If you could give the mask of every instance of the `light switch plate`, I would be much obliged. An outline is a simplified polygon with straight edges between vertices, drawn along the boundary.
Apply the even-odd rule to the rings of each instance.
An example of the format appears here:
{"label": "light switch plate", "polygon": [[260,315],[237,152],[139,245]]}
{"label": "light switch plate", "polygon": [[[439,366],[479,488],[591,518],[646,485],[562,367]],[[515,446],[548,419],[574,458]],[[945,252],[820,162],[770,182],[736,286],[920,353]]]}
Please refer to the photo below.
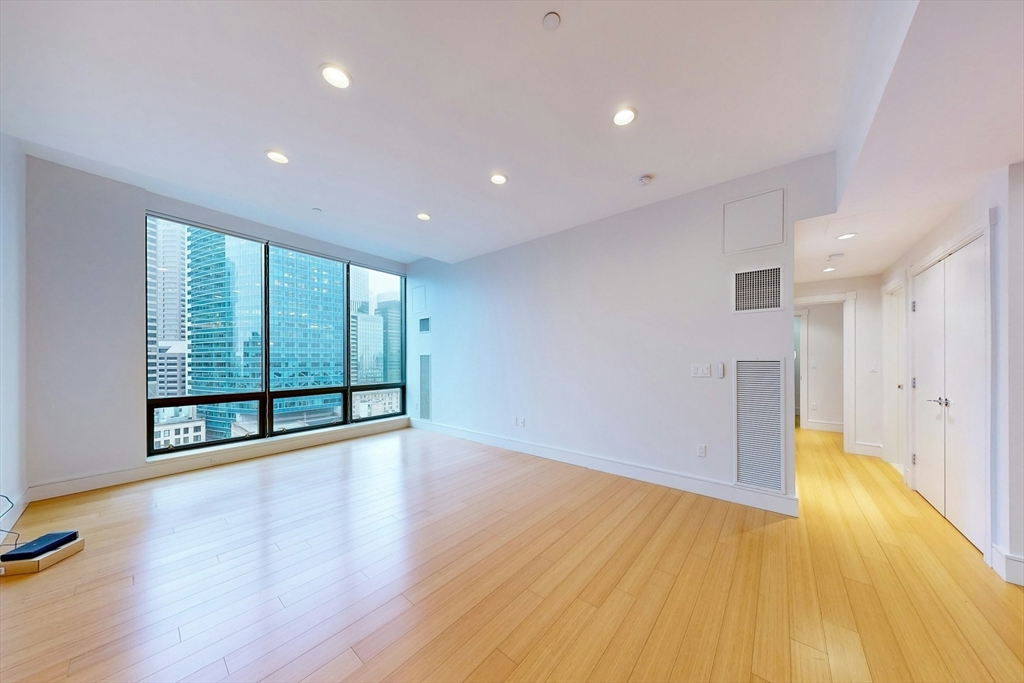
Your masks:
{"label": "light switch plate", "polygon": [[707,378],[711,377],[711,368],[710,364],[691,364],[691,377]]}

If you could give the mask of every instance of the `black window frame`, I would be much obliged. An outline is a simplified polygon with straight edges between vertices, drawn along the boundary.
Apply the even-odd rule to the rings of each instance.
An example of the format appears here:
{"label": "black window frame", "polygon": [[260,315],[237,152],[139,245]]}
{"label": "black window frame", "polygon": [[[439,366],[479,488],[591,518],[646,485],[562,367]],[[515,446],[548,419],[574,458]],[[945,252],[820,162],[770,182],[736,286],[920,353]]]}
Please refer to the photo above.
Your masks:
{"label": "black window frame", "polygon": [[[146,212],[146,221],[156,218],[251,241],[261,246],[263,255],[263,356],[262,360],[263,390],[209,395],[165,397],[149,397],[149,306],[147,281],[147,312],[144,327],[147,333],[146,349],[147,405],[147,459],[196,451],[222,445],[246,442],[398,417],[407,416],[407,361],[406,275],[301,249],[268,240],[259,239],[189,220],[154,212]],[[270,246],[278,247],[345,264],[345,345],[345,384],[272,390],[270,366]],[[351,266],[394,275],[400,278],[401,342],[401,382],[353,386],[351,362]],[[155,415],[156,409],[252,401],[258,402],[258,429],[256,433],[239,437],[175,445],[172,439],[168,447],[155,448],[156,434]],[[342,395],[342,414],[340,419],[328,424],[308,426],[275,432],[273,409],[275,399],[315,396],[325,394]],[[356,419],[352,419],[352,393],[396,388],[401,391],[400,412]],[[149,255],[147,243],[146,264],[148,273]]]}

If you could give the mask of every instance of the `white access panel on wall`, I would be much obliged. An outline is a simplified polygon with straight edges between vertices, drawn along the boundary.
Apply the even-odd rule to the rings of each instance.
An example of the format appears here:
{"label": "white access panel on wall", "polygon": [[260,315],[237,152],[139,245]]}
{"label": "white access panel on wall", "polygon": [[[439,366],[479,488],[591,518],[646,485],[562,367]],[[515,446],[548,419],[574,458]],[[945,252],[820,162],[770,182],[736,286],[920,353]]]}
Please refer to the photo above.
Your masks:
{"label": "white access panel on wall", "polygon": [[785,240],[784,195],[782,188],[723,204],[723,253],[733,253],[781,245]]}

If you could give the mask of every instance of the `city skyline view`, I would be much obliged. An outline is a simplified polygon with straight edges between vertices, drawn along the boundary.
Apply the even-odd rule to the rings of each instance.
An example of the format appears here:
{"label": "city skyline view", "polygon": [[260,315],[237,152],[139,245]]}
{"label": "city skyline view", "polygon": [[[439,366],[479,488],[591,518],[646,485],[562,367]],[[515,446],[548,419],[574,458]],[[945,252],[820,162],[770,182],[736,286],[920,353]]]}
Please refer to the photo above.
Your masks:
{"label": "city skyline view", "polygon": [[[288,396],[272,397],[273,432],[344,423],[344,391],[324,393],[323,389],[388,384],[403,382],[402,277],[331,259],[152,216],[147,218],[147,380],[150,399],[289,391]],[[260,429],[260,401],[233,401],[155,408],[154,450],[256,435]],[[349,420],[402,412],[401,389],[353,390]],[[264,297],[269,295],[268,320],[264,321]],[[295,393],[303,387],[316,392],[306,397]]]}

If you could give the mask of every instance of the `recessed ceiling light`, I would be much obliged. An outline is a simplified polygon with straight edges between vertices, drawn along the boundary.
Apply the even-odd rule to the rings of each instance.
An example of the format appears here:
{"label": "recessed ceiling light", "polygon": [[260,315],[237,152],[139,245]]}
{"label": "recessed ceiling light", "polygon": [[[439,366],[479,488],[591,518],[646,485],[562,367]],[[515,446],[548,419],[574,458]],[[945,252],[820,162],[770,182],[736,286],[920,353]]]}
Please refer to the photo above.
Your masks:
{"label": "recessed ceiling light", "polygon": [[837,239],[842,240],[847,240],[857,236],[857,233],[847,233],[837,237]]}
{"label": "recessed ceiling light", "polygon": [[281,164],[287,164],[289,161],[288,157],[284,154],[278,151],[270,150],[266,152],[268,158],[276,163]]}
{"label": "recessed ceiling light", "polygon": [[351,78],[347,72],[337,65],[328,63],[321,65],[321,72],[325,80],[331,85],[337,88],[344,89],[349,87],[351,83]]}
{"label": "recessed ceiling light", "polygon": [[507,176],[500,174],[496,174],[491,176],[491,183],[498,185],[504,185],[507,181]]}
{"label": "recessed ceiling light", "polygon": [[560,15],[555,12],[550,12],[545,14],[542,20],[543,28],[547,31],[554,31],[560,26]]}
{"label": "recessed ceiling light", "polygon": [[418,213],[416,217],[420,220],[424,221],[428,221],[431,218],[429,214],[421,212],[422,213]]}
{"label": "recessed ceiling light", "polygon": [[631,107],[627,107],[619,110],[613,117],[613,121],[616,125],[623,126],[627,125],[633,121],[637,115],[637,111]]}
{"label": "recessed ceiling light", "polygon": [[834,267],[827,267],[823,269],[823,272],[832,272],[836,270]]}

